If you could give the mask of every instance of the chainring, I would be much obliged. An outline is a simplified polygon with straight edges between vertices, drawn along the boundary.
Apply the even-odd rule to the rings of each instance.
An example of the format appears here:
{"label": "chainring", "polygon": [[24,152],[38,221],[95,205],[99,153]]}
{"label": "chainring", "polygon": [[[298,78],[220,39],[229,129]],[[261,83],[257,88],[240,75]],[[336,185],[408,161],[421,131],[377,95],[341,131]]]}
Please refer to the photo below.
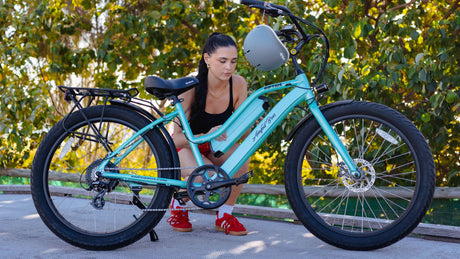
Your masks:
{"label": "chainring", "polygon": [[226,174],[224,170],[217,166],[211,165],[205,165],[197,168],[192,172],[188,179],[187,186],[187,190],[190,200],[197,206],[206,209],[214,209],[219,207],[225,203],[228,199],[230,195],[231,191],[231,186],[222,187],[217,189],[211,190],[208,184],[221,181],[230,180],[229,176]]}

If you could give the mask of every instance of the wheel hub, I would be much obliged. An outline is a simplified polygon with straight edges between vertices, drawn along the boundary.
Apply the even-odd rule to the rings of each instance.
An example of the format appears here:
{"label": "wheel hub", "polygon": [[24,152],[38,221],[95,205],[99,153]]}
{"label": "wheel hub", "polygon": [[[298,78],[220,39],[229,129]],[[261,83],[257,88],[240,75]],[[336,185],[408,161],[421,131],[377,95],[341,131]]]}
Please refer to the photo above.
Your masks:
{"label": "wheel hub", "polygon": [[357,158],[353,160],[361,174],[360,178],[355,178],[348,173],[342,174],[341,179],[343,183],[350,191],[355,192],[362,193],[367,191],[374,185],[376,177],[375,169],[371,163],[364,159]]}
{"label": "wheel hub", "polygon": [[[103,189],[107,192],[112,191],[118,184],[118,180],[101,177],[98,172],[98,168],[101,164],[103,160],[99,159],[94,161],[91,165],[87,167],[85,176],[86,182],[90,189],[94,189],[97,191]],[[117,166],[111,162],[106,165],[105,170],[114,173],[119,173]]]}

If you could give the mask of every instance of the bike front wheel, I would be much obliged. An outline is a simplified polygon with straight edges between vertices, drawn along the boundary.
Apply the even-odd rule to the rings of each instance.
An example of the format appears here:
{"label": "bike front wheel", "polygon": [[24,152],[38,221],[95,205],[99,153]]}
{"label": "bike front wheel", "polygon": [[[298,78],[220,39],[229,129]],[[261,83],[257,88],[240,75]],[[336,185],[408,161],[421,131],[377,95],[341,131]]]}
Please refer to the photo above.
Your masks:
{"label": "bike front wheel", "polygon": [[[105,250],[118,248],[132,243],[146,235],[161,220],[172,196],[172,189],[164,186],[148,186],[99,177],[95,174],[95,169],[105,157],[151,121],[135,111],[117,106],[93,106],[72,113],[53,127],[42,141],[34,158],[31,177],[31,189],[35,206],[43,221],[57,236],[73,245],[92,250]],[[132,174],[168,178],[175,178],[171,169],[159,170],[160,168],[174,168],[170,147],[159,129],[154,128],[136,139],[132,145],[128,145],[122,152],[129,151],[126,157],[117,164],[110,162],[106,169],[121,174]]]}
{"label": "bike front wheel", "polygon": [[373,250],[390,245],[409,234],[418,224],[425,214],[431,202],[435,184],[435,173],[433,157],[425,140],[417,128],[405,117],[395,110],[379,104],[364,102],[353,102],[348,104],[332,107],[322,112],[345,146],[354,162],[363,174],[358,180],[351,176],[342,160],[314,118],[306,121],[295,135],[289,148],[285,164],[285,180],[287,196],[294,212],[307,229],[316,236],[329,244],[346,249],[357,250]]}

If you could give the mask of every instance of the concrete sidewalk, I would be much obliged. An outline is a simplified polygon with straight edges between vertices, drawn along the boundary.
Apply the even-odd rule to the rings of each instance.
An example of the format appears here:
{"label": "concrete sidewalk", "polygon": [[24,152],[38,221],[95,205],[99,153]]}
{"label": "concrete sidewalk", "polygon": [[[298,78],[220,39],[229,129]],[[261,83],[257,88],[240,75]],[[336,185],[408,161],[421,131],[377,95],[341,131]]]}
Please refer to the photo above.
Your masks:
{"label": "concrete sidewalk", "polygon": [[412,237],[408,237],[391,246],[379,250],[367,252],[346,251],[329,245],[316,238],[302,226],[291,223],[243,218],[239,218],[249,231],[249,235],[240,237],[228,236],[214,230],[214,224],[215,216],[195,213],[191,213],[190,217],[194,228],[193,232],[183,233],[172,231],[165,218],[161,222],[155,229],[159,237],[158,242],[151,242],[148,236],[131,245],[114,251],[88,251],[70,245],[59,239],[46,227],[37,214],[30,195],[20,195],[0,194],[0,249],[2,258],[124,258],[128,257],[153,258],[231,258],[235,257],[254,258],[367,258],[456,258],[460,255],[460,244],[426,240]]}

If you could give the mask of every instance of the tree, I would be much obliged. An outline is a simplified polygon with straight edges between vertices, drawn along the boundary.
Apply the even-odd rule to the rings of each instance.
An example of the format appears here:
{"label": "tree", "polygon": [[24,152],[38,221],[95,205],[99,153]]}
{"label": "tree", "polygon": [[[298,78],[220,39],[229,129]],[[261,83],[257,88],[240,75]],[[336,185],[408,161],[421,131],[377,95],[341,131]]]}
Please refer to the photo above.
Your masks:
{"label": "tree", "polygon": [[[326,75],[321,79],[332,87],[327,96],[326,102],[344,99],[368,100],[385,104],[402,112],[415,123],[427,139],[435,159],[437,170],[437,184],[443,186],[455,186],[460,184],[460,129],[459,125],[460,95],[460,16],[459,1],[412,1],[384,0],[379,1],[330,0],[326,1],[286,1],[288,7],[295,13],[305,12],[307,19],[325,29],[331,44],[331,56]],[[311,78],[319,68],[321,52],[315,47],[303,55],[303,60],[308,60],[305,65],[305,71],[311,72]],[[281,128],[290,130],[294,123],[288,123]],[[282,168],[281,160],[276,168]],[[277,150],[282,150],[278,144]]]}
{"label": "tree", "polygon": [[62,0],[52,1],[44,0],[40,1],[1,1],[0,12],[1,57],[0,76],[3,91],[2,95],[0,131],[4,140],[0,145],[0,166],[5,167],[30,167],[30,153],[34,151],[39,141],[50,127],[69,110],[69,105],[63,102],[62,93],[57,89],[57,85],[68,85],[86,87],[118,88],[141,87],[141,97],[150,98],[142,89],[141,79],[150,74],[155,74],[165,78],[183,76],[192,73],[199,59],[201,45],[212,31],[218,29],[239,39],[247,31],[243,23],[229,23],[238,19],[247,19],[244,10],[224,1],[139,1],[135,0],[119,1],[76,1]]}
{"label": "tree", "polygon": [[459,139],[459,112],[460,76],[459,71],[460,55],[460,16],[459,1],[412,1],[326,1],[327,5],[321,6],[326,11],[320,15],[318,20],[326,26],[332,42],[335,56],[329,70],[337,77],[330,77],[333,82],[332,98],[349,98],[370,100],[385,104],[401,111],[415,123],[426,137],[434,155],[438,174],[437,183],[443,185],[459,185],[460,166],[458,158],[460,150]]}
{"label": "tree", "polygon": [[[231,35],[236,39],[238,46],[242,46],[244,37],[263,17],[258,11],[224,0],[203,1],[113,0],[58,0],[24,1],[0,1],[0,82],[2,86],[0,125],[0,167],[30,167],[31,158],[39,142],[49,128],[70,109],[56,85],[67,85],[89,87],[122,88],[138,87],[143,98],[153,99],[143,89],[142,80],[145,76],[155,74],[165,78],[185,76],[195,71],[200,56],[201,46],[212,31],[220,31]],[[330,83],[332,88],[322,103],[343,99],[360,99],[379,102],[400,110],[418,126],[426,137],[435,157],[439,185],[457,185],[460,181],[459,148],[460,51],[460,18],[459,1],[451,0],[418,1],[392,0],[377,0],[271,1],[288,6],[293,12],[324,28],[331,41],[331,57],[326,73],[320,81]],[[273,134],[259,150],[252,166],[261,171],[255,181],[281,183],[285,146],[283,139],[305,113],[297,109]],[[281,81],[293,77],[293,72],[287,65],[268,73],[263,73],[250,67],[240,51],[238,71],[249,81],[250,92],[262,85]],[[314,78],[319,68],[324,51],[319,44],[312,44],[300,57],[303,61],[303,67],[309,77]],[[265,17],[265,21],[276,28],[287,23],[282,19]],[[268,96],[272,103],[284,93]],[[270,159],[270,166],[257,161],[261,159]],[[276,172],[272,175],[263,174],[269,170]]]}

